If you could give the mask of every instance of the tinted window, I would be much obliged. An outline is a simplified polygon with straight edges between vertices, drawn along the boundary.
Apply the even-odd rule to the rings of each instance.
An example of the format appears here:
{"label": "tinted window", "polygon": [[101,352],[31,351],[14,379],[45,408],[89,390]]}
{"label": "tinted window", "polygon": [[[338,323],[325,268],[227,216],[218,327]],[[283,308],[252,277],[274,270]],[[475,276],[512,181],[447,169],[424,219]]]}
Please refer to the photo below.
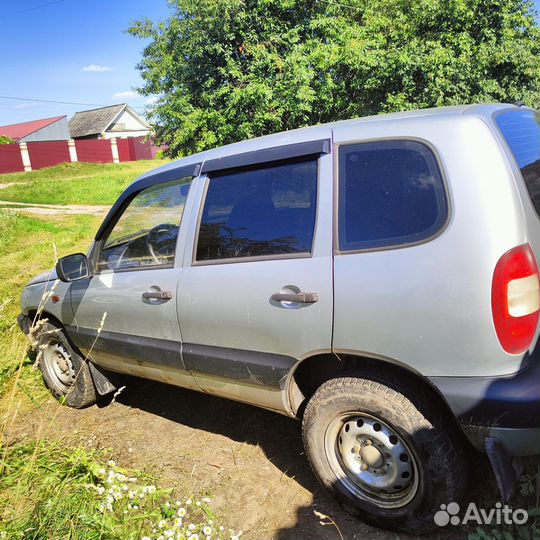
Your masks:
{"label": "tinted window", "polygon": [[502,113],[496,117],[496,121],[503,135],[511,149],[520,168],[536,211],[540,216],[540,115],[539,111],[523,110]]}
{"label": "tinted window", "polygon": [[415,242],[433,235],[446,221],[447,209],[443,183],[433,154],[424,144],[408,141],[385,141],[341,146],[339,153],[339,237],[340,249],[347,250],[367,249]]}
{"label": "tinted window", "polygon": [[209,181],[200,225],[196,256],[196,260],[200,261],[300,253],[310,253],[314,231],[316,207],[317,160],[282,164],[212,176]]}
{"label": "tinted window", "polygon": [[124,211],[105,240],[98,259],[98,270],[109,269],[121,269],[169,265],[173,263],[175,254],[178,232],[190,184],[190,177],[149,187],[137,194]]}

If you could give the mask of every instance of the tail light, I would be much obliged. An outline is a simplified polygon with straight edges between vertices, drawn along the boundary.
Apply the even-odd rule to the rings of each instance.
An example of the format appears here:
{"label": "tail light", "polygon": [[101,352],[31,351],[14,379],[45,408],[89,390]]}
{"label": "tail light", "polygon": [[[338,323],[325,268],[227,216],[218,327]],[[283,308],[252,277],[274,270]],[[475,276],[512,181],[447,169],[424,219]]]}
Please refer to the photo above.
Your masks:
{"label": "tail light", "polygon": [[498,262],[495,268],[492,286],[492,311],[495,328],[501,345],[505,351],[511,354],[518,354],[527,350],[530,346],[536,332],[540,311],[540,286],[537,263],[530,246],[526,244],[517,247],[504,254]]}

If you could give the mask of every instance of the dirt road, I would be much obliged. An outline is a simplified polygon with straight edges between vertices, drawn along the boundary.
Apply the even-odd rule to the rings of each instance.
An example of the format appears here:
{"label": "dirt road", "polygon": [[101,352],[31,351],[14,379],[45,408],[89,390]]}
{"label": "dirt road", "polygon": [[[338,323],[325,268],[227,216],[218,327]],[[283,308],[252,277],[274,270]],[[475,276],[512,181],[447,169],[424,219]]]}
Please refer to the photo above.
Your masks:
{"label": "dirt road", "polygon": [[59,205],[35,203],[26,203],[6,201],[0,200],[0,208],[9,208],[21,212],[40,215],[56,215],[61,214],[65,215],[80,214],[105,215],[111,206],[84,205]]}
{"label": "dirt road", "polygon": [[[79,411],[62,407],[52,425],[49,420],[60,407],[51,399],[42,410],[31,411],[13,434],[16,438],[39,435],[63,440],[69,444],[87,444],[111,450],[111,456],[119,465],[148,471],[160,478],[161,484],[177,488],[180,494],[205,493],[212,497],[216,509],[230,527],[244,531],[243,539],[340,539],[340,533],[346,539],[388,539],[409,538],[371,527],[353,518],[329,497],[316,481],[303,454],[299,423],[276,414],[238,403],[145,380],[125,378],[126,388],[112,405],[104,404]],[[314,513],[315,509],[331,517],[338,526],[322,526]],[[455,530],[442,530],[430,539],[459,538]],[[493,487],[486,486],[485,471],[477,472],[485,490]]]}

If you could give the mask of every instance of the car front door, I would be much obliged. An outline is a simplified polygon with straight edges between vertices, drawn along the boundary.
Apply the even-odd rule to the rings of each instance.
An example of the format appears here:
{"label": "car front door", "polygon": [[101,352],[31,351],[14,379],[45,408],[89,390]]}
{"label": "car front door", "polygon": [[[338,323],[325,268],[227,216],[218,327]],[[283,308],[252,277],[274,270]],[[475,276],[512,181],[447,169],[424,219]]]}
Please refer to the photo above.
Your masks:
{"label": "car front door", "polygon": [[309,355],[331,351],[332,311],[332,196],[330,140],[318,140],[222,158],[204,163],[199,192],[200,212],[191,220],[189,236],[193,245],[186,247],[182,280],[179,285],[178,310],[183,339],[182,354],[184,362],[201,388],[206,392],[276,410],[289,412],[284,390],[288,374],[299,361]]}
{"label": "car front door", "polygon": [[176,310],[176,293],[181,271],[179,264],[175,264],[176,253],[182,249],[182,218],[190,190],[191,176],[153,185],[138,192],[119,215],[113,217],[113,226],[97,244],[93,258],[94,274],[88,279],[72,283],[70,292],[74,319],[67,329],[69,335],[82,352],[90,357],[95,363],[111,370],[145,377],[190,388],[197,388],[193,378],[185,369],[181,357],[181,337]]}

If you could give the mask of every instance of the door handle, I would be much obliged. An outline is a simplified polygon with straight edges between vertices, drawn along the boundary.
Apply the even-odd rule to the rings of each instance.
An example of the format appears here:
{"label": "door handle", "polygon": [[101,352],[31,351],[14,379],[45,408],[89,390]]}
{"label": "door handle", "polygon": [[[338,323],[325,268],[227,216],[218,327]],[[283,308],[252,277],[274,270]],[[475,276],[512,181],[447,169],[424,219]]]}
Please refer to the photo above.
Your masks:
{"label": "door handle", "polygon": [[276,293],[272,294],[271,299],[278,302],[308,303],[314,303],[318,301],[318,294],[313,292],[301,292],[297,293]]}
{"label": "door handle", "polygon": [[168,291],[151,290],[146,292],[142,293],[142,297],[145,299],[168,300],[172,299],[172,292]]}

